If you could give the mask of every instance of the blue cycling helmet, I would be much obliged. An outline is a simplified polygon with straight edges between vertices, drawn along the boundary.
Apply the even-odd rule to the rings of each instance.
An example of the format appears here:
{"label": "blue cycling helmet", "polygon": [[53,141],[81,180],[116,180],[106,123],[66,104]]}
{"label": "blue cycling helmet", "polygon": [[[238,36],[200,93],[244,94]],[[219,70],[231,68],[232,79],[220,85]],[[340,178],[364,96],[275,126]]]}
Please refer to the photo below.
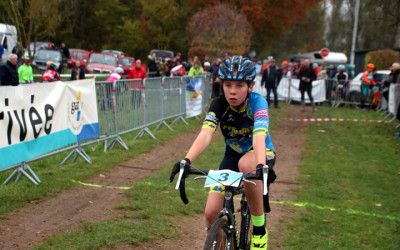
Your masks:
{"label": "blue cycling helmet", "polygon": [[253,64],[252,61],[247,58],[240,56],[235,56],[228,58],[221,63],[219,67],[218,74],[218,78],[223,81],[244,81],[250,84],[254,81],[256,74],[256,68]]}

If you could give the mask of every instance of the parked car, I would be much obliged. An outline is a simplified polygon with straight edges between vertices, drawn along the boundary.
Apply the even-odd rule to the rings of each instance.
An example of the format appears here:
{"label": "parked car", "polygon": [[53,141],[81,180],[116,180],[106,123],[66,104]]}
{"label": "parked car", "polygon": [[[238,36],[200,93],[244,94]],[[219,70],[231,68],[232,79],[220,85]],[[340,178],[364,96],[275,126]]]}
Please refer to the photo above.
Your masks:
{"label": "parked car", "polygon": [[46,64],[49,61],[53,61],[57,68],[58,69],[62,63],[63,67],[66,65],[66,61],[67,61],[63,54],[58,50],[54,49],[41,49],[36,52],[32,64],[32,66],[37,68],[41,70],[46,70],[47,67]]}
{"label": "parked car", "polygon": [[89,52],[84,50],[78,49],[70,49],[70,58],[68,59],[67,60],[68,67],[75,67],[75,63],[78,59],[80,61],[81,65],[81,67],[86,68],[86,66],[89,60]]}
{"label": "parked car", "polygon": [[135,65],[135,59],[132,57],[123,56],[119,56],[118,59],[118,67],[121,67],[124,71],[124,75],[129,75],[129,73]]}
{"label": "parked car", "polygon": [[92,53],[90,57],[89,62],[86,67],[86,73],[112,73],[113,69],[117,67],[117,64],[118,58],[112,55],[99,53]]}
{"label": "parked car", "polygon": [[[36,53],[36,52],[42,49],[54,49],[54,43],[48,42],[42,42],[38,41],[40,42],[31,42],[29,46],[31,52],[34,56]],[[25,49],[24,56],[25,58],[29,58],[29,56],[28,49]]]}
{"label": "parked car", "polygon": [[150,55],[154,53],[156,53],[156,60],[158,59],[162,60],[164,57],[166,62],[167,61],[173,58],[174,57],[174,53],[172,51],[166,50],[160,50],[154,49],[150,51]]}
{"label": "parked car", "polygon": [[107,54],[117,56],[124,56],[125,54],[124,52],[115,50],[104,50],[100,53]]}

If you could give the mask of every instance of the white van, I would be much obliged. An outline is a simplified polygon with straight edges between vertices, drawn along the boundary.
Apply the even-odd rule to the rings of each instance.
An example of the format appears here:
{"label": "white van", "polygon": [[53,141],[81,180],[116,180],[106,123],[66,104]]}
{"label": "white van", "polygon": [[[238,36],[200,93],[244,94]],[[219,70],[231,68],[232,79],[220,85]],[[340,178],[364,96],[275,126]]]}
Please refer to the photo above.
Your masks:
{"label": "white van", "polygon": [[9,54],[11,54],[12,49],[15,47],[18,39],[17,34],[17,30],[15,26],[0,23],[0,41],[4,48],[4,54],[3,54],[1,59],[3,64],[7,62]]}
{"label": "white van", "polygon": [[347,57],[344,53],[338,52],[331,52],[325,57],[323,57],[320,53],[320,51],[313,51],[315,52],[311,52],[302,54],[294,54],[290,56],[290,61],[294,61],[298,60],[300,61],[305,59],[309,59],[311,63],[321,63],[324,61],[328,63],[329,64],[346,64],[347,62]]}

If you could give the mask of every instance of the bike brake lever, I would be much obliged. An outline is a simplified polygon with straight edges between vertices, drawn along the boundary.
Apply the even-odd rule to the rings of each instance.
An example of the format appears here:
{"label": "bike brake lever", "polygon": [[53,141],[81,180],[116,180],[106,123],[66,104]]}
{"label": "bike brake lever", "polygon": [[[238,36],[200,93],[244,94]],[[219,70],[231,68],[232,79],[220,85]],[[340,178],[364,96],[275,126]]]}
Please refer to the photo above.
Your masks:
{"label": "bike brake lever", "polygon": [[263,195],[267,195],[268,193],[268,184],[267,186],[268,179],[268,175],[269,169],[268,165],[264,165],[263,168]]}
{"label": "bike brake lever", "polygon": [[183,160],[180,163],[180,168],[179,175],[176,185],[175,189],[177,190],[177,188],[178,190],[181,182],[182,176],[183,178],[184,169],[186,162],[187,161]]}
{"label": "bike brake lever", "polygon": [[206,176],[197,176],[199,177],[195,177],[194,180],[205,179],[208,177]]}
{"label": "bike brake lever", "polygon": [[252,181],[248,180],[244,178],[242,180],[247,183],[254,184],[252,185],[256,186],[256,183]]}

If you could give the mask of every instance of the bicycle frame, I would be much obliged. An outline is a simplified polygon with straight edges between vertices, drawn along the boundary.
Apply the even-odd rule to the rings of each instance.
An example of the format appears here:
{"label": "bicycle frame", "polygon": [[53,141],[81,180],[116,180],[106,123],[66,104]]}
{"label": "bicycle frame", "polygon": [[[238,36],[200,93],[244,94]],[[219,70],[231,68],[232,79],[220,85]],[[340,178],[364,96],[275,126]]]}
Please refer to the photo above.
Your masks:
{"label": "bicycle frame", "polygon": [[[237,188],[226,186],[223,208],[217,218],[218,219],[226,216],[228,221],[229,226],[228,231],[228,244],[227,249],[241,249],[246,249],[250,227],[250,213],[247,201],[245,194],[243,190],[238,190]],[[235,215],[234,202],[233,198],[235,194],[239,194],[242,193],[241,206],[241,221],[240,236],[237,227]],[[229,245],[233,242],[237,245],[233,248]],[[233,236],[233,241],[231,239]]]}

